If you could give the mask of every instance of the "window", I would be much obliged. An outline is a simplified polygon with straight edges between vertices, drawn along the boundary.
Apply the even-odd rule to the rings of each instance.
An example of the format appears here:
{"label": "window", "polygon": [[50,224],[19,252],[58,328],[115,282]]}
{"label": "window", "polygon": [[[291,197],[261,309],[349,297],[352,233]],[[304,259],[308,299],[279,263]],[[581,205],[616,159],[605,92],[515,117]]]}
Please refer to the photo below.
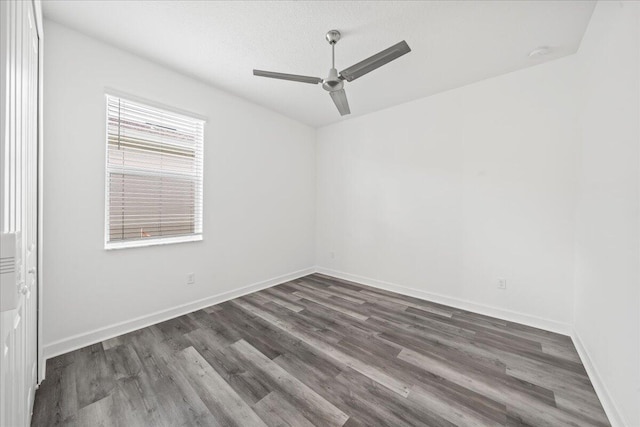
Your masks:
{"label": "window", "polygon": [[184,115],[107,94],[106,98],[107,120],[106,179],[106,219],[105,248],[109,249],[202,240],[203,121]]}

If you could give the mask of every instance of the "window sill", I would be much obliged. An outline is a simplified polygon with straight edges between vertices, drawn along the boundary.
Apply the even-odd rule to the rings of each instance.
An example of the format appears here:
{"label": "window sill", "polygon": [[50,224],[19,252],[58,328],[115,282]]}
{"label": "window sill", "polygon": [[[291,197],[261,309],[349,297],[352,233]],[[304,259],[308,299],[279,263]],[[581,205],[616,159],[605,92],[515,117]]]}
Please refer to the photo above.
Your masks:
{"label": "window sill", "polygon": [[144,247],[179,243],[201,241],[203,240],[203,236],[200,234],[194,235],[170,237],[142,240],[135,240],[109,243],[105,243],[104,250],[115,250],[120,249]]}

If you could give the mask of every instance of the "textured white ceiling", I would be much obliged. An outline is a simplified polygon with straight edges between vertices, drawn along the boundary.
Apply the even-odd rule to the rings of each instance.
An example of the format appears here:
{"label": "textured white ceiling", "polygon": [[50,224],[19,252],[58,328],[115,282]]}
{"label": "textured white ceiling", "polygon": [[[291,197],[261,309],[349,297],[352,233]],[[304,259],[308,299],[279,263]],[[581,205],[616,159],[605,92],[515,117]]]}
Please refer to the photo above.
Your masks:
{"label": "textured white ceiling", "polygon": [[[45,1],[43,7],[45,17],[169,67],[315,127],[386,108],[415,99],[574,53],[579,45],[595,5],[593,1],[374,1],[262,1]],[[352,114],[341,118],[327,93],[319,86],[252,76],[252,68],[322,77],[326,77],[331,62],[331,50],[324,38],[326,31],[336,28],[342,32],[342,40],[336,45],[336,69],[341,70],[402,40],[407,40],[412,52],[345,86]],[[551,46],[552,54],[531,59],[527,53],[539,46]]]}

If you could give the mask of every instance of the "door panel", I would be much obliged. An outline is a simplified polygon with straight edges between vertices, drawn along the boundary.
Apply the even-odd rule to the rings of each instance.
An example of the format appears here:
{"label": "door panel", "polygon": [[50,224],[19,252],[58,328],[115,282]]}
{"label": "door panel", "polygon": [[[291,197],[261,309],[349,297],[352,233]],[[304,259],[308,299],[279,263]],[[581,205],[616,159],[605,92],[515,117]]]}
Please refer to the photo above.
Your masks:
{"label": "door panel", "polygon": [[39,92],[38,81],[39,42],[34,11],[34,4],[30,1],[11,0],[0,2],[0,75],[2,111],[0,122],[0,232],[16,234],[15,260],[10,267],[14,270],[11,281],[7,284],[9,275],[0,274],[2,281],[0,285],[11,295],[17,296],[17,305],[6,306],[0,315],[0,426],[25,426],[29,424],[37,380],[37,291],[38,215],[38,102]]}

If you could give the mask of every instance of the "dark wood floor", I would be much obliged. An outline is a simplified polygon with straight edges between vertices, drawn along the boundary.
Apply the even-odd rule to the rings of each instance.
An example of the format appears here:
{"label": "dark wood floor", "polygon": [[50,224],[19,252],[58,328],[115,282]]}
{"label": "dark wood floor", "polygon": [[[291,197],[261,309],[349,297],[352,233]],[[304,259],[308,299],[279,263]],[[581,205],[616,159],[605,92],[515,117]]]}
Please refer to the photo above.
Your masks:
{"label": "dark wood floor", "polygon": [[47,377],[37,392],[32,425],[131,426],[314,426],[609,426],[606,416],[569,337],[316,274],[214,306],[48,360]]}

